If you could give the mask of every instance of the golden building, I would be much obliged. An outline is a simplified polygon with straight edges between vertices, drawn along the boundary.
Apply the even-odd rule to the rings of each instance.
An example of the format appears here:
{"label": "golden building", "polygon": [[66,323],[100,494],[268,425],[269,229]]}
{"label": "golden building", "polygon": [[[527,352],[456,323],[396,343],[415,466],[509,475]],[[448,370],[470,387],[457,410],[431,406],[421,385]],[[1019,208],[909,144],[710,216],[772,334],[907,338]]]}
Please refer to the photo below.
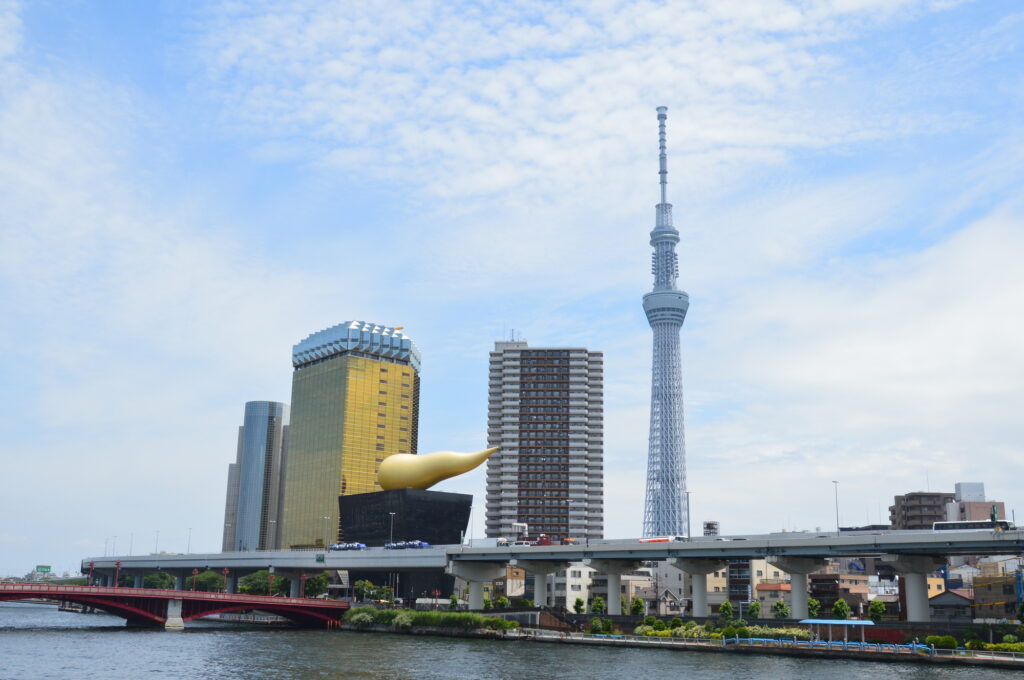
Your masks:
{"label": "golden building", "polygon": [[286,464],[281,536],[281,548],[321,546],[338,541],[338,496],[378,491],[377,470],[383,460],[394,453],[417,453],[417,435],[420,355],[416,345],[399,329],[352,320],[310,335],[293,348],[293,382],[291,402],[291,423]]}

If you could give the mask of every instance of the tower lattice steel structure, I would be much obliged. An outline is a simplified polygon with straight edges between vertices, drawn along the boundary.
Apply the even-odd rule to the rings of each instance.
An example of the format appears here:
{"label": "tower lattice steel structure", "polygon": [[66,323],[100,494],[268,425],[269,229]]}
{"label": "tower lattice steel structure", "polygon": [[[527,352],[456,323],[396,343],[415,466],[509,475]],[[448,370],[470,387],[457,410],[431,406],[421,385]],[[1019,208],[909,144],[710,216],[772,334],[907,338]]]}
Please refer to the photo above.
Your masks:
{"label": "tower lattice steel structure", "polygon": [[656,206],[656,225],[651,234],[650,243],[654,250],[652,257],[653,291],[643,297],[643,307],[653,332],[652,382],[648,466],[643,532],[644,537],[686,535],[688,505],[684,499],[686,487],[683,399],[679,334],[689,305],[689,295],[676,287],[678,260],[675,250],[679,235],[672,222],[672,206],[666,200],[667,178],[666,135],[665,126],[667,107],[658,107],[660,179],[661,202]]}

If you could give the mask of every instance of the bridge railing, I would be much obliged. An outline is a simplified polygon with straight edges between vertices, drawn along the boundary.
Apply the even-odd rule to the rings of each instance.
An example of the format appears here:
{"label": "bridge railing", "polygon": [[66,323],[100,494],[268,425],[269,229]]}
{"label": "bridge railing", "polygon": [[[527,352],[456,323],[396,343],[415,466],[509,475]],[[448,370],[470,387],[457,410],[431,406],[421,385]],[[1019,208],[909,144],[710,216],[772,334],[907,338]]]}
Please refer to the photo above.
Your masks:
{"label": "bridge railing", "polygon": [[60,595],[80,594],[85,595],[116,595],[142,597],[181,598],[243,602],[259,602],[280,604],[288,604],[345,608],[349,606],[347,602],[314,598],[298,598],[248,594],[198,591],[102,586],[92,586],[45,584],[0,584],[0,592],[36,593],[42,597],[52,597],[59,600]]}

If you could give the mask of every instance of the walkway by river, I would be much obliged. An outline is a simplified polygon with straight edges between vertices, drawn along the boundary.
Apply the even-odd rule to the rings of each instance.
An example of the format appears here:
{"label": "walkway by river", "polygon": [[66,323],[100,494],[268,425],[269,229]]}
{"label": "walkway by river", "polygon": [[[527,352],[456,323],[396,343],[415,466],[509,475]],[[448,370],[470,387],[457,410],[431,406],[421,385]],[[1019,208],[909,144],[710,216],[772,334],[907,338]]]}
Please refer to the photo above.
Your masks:
{"label": "walkway by river", "polygon": [[14,680],[66,678],[120,678],[277,679],[353,678],[371,680],[453,680],[457,679],[508,680],[543,678],[606,680],[641,678],[704,680],[746,680],[844,678],[871,676],[873,680],[995,680],[1012,672],[989,669],[932,667],[811,659],[528,643],[258,627],[198,622],[184,632],[124,628],[123,620],[114,617],[60,612],[53,606],[0,602],[0,678]]}

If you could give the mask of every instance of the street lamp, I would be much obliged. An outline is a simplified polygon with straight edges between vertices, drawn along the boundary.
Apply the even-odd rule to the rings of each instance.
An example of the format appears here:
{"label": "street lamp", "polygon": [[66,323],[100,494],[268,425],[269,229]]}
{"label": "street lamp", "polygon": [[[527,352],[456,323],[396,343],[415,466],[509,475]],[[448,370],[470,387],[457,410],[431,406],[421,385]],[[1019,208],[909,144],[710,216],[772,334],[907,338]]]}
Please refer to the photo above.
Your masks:
{"label": "street lamp", "polygon": [[192,589],[193,593],[196,589],[197,581],[197,577],[199,573],[199,572],[198,568],[194,568],[192,571],[193,579]]}
{"label": "street lamp", "polygon": [[389,542],[393,542],[393,527],[395,512],[389,512],[390,520],[389,538]]}
{"label": "street lamp", "polygon": [[227,593],[228,591],[228,575],[231,571],[226,567],[222,569],[224,581],[224,592]]}
{"label": "street lamp", "polygon": [[[190,553],[190,547],[191,539],[192,527],[188,528],[186,554]],[[116,536],[115,539],[116,541]]]}
{"label": "street lamp", "polygon": [[838,480],[831,480],[834,486],[835,502],[836,523],[838,536],[840,529],[838,498]]}
{"label": "street lamp", "polygon": [[691,491],[684,491],[686,498],[687,529],[687,534],[686,534],[688,542],[691,538],[691,523],[690,500]]}

